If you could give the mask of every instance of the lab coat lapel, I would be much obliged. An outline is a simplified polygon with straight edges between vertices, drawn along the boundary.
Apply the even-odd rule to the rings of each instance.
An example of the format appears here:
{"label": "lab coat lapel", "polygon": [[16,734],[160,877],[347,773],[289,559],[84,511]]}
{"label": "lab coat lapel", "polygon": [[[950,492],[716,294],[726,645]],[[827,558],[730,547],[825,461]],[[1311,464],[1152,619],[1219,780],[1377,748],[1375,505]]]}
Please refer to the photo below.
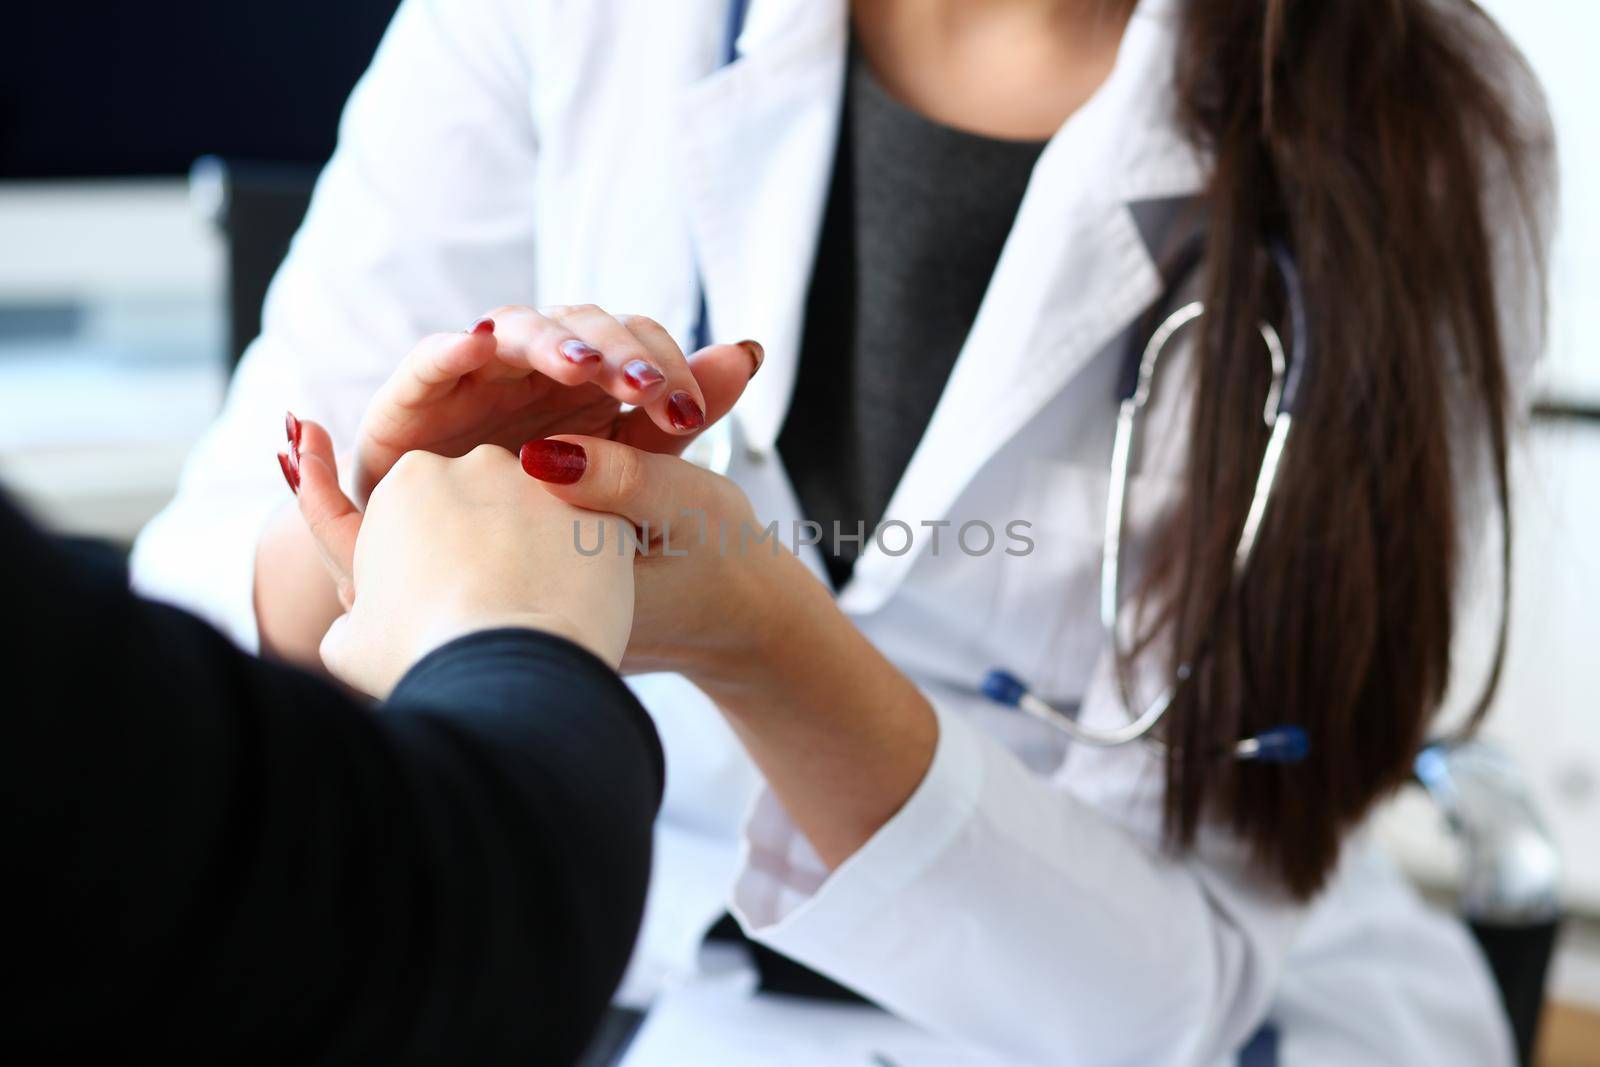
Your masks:
{"label": "lab coat lapel", "polygon": [[[921,522],[942,520],[971,479],[1021,427],[1033,418],[1160,293],[1160,276],[1127,202],[1188,194],[1201,186],[1206,165],[1178,133],[1170,113],[1173,24],[1168,0],[1143,3],[1130,20],[1114,70],[1099,92],[1063,126],[1042,154],[982,304],[928,428],[886,510],[885,520],[899,520],[918,533],[913,550],[892,556],[867,543],[840,598],[841,607],[855,615],[876,610],[894,593],[927,542]],[[1028,516],[989,516],[998,534],[1009,520]]]}
{"label": "lab coat lapel", "polygon": [[740,42],[740,59],[687,88],[681,103],[679,144],[691,235],[706,297],[711,336],[718,339],[758,338],[765,347],[767,360],[739,403],[736,416],[746,445],[760,453],[772,449],[793,392],[809,281],[836,149],[848,35],[848,8],[844,0],[754,0]]}

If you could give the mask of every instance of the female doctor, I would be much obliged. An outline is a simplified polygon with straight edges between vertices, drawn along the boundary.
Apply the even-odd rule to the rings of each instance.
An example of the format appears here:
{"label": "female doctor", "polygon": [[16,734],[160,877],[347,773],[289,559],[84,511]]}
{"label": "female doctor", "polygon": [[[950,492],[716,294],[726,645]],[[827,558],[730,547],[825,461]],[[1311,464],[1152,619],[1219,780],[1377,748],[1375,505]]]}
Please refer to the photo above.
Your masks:
{"label": "female doctor", "polygon": [[[821,544],[641,559],[631,664],[672,766],[633,993],[690,969],[707,926],[729,908],[752,939],[921,1025],[992,1054],[1045,1063],[1225,1063],[1270,1021],[1285,1063],[1507,1063],[1510,1045],[1487,971],[1459,928],[1423,909],[1359,833],[1373,804],[1401,782],[1446,688],[1453,610],[1484,513],[1505,512],[1505,448],[1519,381],[1537,349],[1549,147],[1537,92],[1511,48],[1467,0],[1385,0],[1327,5],[1278,0],[753,0],[725,57],[726,1],[407,0],[346,112],[340,141],[217,424],[135,553],[137,581],[287,658],[310,656],[341,602],[269,463],[285,407],[320,420],[353,452],[357,500],[408,447],[451,453],[538,436],[524,464],[570,500],[645,518],[694,507],[717,522],[817,522]],[[1128,483],[1116,643],[1098,619],[1109,457],[1126,358],[1184,293],[1206,306],[1160,364]],[[986,701],[979,684],[998,665],[1089,729],[1112,730],[1172,688],[1171,708],[1145,742],[1100,749]],[[1276,324],[1300,369],[1293,428],[1246,566],[1233,571],[1270,434],[1262,410],[1275,377],[1260,323]],[[724,480],[667,457],[734,403]],[[1292,766],[1233,759],[1237,742],[1282,723],[1305,730],[1310,755]],[[716,346],[683,359],[695,335],[761,338],[762,346]],[[1272,265],[1271,246],[1298,265],[1298,301]],[[475,333],[415,339],[494,309]]]}

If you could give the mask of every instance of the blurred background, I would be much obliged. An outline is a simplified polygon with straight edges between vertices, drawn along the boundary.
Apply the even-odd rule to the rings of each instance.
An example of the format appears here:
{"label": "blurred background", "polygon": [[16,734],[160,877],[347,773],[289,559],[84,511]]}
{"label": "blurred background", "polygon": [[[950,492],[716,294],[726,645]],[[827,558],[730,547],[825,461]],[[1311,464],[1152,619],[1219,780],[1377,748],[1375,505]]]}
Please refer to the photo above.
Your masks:
{"label": "blurred background", "polygon": [[[342,102],[371,57],[398,0],[169,0],[146,4],[29,5],[9,14],[0,52],[0,480],[44,521],[65,532],[125,545],[172,493],[184,456],[218,409],[234,360],[258,330],[261,298],[333,145]],[[1589,111],[1600,94],[1591,43],[1600,36],[1600,4],[1589,0],[1489,0],[1484,4],[1523,48],[1544,82],[1556,121],[1562,158],[1563,212],[1556,253],[1551,343],[1540,378],[1535,416],[1520,445],[1511,654],[1489,732],[1530,783],[1534,801],[1561,853],[1565,920],[1550,974],[1541,1063],[1600,1063],[1600,527],[1600,208],[1586,193],[1600,188],[1600,128]],[[1385,811],[1379,830],[1419,883],[1448,902],[1459,889],[1464,851],[1420,790],[1412,790]],[[1493,627],[1495,604],[1487,599],[1464,622],[1461,691],[1475,687]]]}

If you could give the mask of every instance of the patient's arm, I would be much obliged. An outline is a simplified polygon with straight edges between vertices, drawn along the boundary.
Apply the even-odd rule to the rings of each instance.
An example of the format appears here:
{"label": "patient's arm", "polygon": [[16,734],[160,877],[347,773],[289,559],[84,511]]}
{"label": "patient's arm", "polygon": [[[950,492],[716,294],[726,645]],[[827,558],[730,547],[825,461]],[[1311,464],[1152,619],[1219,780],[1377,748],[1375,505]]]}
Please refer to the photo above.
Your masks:
{"label": "patient's arm", "polygon": [[0,762],[0,841],[6,856],[5,968],[20,979],[7,994],[7,1047],[119,1055],[130,1047],[157,1061],[307,1063],[571,1062],[606,1004],[630,952],[649,867],[650,827],[662,784],[661,753],[647,715],[603,662],[564,639],[526,630],[481,631],[428,653],[401,681],[381,713],[366,712],[320,680],[245,656],[196,618],[128,595],[118,575],[80,569],[0,500],[0,600],[20,625],[0,646],[0,671],[6,679]]}

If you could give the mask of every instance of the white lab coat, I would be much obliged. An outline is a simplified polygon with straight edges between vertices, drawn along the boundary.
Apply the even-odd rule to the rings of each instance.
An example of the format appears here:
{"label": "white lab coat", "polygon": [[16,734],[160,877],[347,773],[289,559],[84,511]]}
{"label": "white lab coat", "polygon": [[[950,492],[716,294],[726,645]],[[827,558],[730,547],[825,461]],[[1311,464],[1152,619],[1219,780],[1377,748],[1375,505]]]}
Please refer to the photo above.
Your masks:
{"label": "white lab coat", "polygon": [[[1158,273],[1127,204],[1195,193],[1207,168],[1170,119],[1170,0],[1147,0],[1132,18],[1112,76],[1044,149],[980,311],[929,427],[887,509],[920,533],[916,550],[897,555],[868,544],[838,602],[855,623],[925,691],[937,711],[941,734],[929,774],[901,811],[837,871],[827,872],[775,802],[706,698],[675,675],[638,680],[664,738],[670,770],[646,929],[627,988],[636,995],[691,970],[705,925],[730,905],[751,934],[951,1040],[1039,1063],[1226,1063],[1268,1015],[1282,1025],[1285,1063],[1506,1064],[1512,1052],[1487,970],[1457,923],[1427,911],[1365,844],[1352,844],[1335,884],[1310,907],[1295,906],[1252,877],[1230,838],[1211,832],[1184,858],[1159,850],[1159,770],[1148,749],[1070,750],[1055,732],[987,705],[975,687],[990,666],[1009,666],[1049,698],[1113,719],[1095,599],[1118,336],[1158,293]],[[717,71],[723,0],[407,0],[345,114],[338,151],[267,302],[264,333],[245,356],[222,416],[189,463],[177,498],[138,540],[133,573],[143,591],[192,607],[253,647],[252,564],[259,528],[286,494],[275,463],[285,408],[322,421],[346,447],[369,397],[421,333],[459,328],[495,304],[594,301],[611,310],[649,314],[688,340],[701,266],[714,336],[762,340],[768,359],[735,412],[733,471],[763,517],[786,524],[800,513],[774,446],[795,377],[807,285],[831,168],[847,43],[845,0],[754,0],[736,64]],[[1130,507],[1132,546],[1171,494],[1181,460],[1182,364],[1166,367]],[[1002,530],[1013,518],[1032,522],[1033,553],[967,556],[952,541],[969,518]],[[950,519],[936,554],[921,522]]]}

